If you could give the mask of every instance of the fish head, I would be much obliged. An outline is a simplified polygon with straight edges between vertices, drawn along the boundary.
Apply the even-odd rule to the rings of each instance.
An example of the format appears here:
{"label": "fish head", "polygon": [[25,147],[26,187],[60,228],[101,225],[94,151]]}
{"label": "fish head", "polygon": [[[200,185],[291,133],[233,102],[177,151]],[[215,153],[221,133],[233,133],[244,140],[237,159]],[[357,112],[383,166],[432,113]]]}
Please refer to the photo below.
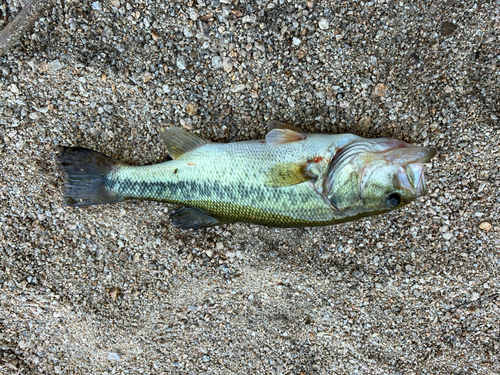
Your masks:
{"label": "fish head", "polygon": [[431,160],[436,154],[436,148],[414,146],[399,140],[387,138],[375,139],[369,139],[359,138],[336,152],[329,167],[324,183],[324,192],[334,207],[347,217],[368,216],[399,208],[419,197],[428,194],[423,171],[423,164]]}

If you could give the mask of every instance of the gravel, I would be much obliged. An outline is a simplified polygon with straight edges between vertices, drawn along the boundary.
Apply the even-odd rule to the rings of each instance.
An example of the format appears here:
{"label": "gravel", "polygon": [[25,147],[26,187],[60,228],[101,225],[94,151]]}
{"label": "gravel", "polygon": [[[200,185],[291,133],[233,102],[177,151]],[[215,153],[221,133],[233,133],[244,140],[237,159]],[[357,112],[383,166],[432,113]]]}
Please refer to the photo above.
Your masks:
{"label": "gravel", "polygon": [[[476,0],[435,2],[350,1],[251,1],[212,0],[157,2],[115,0],[88,2],[59,0],[9,52],[0,57],[0,373],[144,373],[271,374],[500,374],[500,276],[500,196],[500,125],[500,8],[497,3]],[[62,177],[53,159],[56,145],[85,146],[133,164],[148,164],[168,160],[159,136],[163,126],[181,126],[213,141],[224,142],[263,138],[268,120],[286,121],[314,133],[351,133],[374,137],[388,136],[423,145],[436,145],[440,154],[425,168],[430,194],[399,211],[330,228],[277,229],[239,223],[189,232],[171,227],[167,215],[178,207],[152,202],[130,201],[112,205],[74,209],[62,206]],[[21,1],[9,0],[0,3],[2,29],[21,10]]]}

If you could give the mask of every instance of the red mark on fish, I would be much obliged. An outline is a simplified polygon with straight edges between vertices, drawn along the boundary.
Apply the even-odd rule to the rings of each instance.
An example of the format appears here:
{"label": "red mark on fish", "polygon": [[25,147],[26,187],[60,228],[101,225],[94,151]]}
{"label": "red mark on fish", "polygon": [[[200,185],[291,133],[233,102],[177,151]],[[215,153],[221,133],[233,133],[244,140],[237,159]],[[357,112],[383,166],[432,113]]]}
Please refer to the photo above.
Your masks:
{"label": "red mark on fish", "polygon": [[316,163],[322,162],[320,161],[324,160],[324,157],[316,156],[311,159],[307,161],[309,162]]}

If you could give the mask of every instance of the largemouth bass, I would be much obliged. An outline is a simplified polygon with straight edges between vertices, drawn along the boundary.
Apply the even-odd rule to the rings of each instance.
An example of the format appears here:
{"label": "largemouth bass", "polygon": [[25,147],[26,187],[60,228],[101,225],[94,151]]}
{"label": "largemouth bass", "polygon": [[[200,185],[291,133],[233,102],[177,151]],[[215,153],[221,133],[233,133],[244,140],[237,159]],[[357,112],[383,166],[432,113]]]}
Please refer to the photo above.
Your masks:
{"label": "largemouth bass", "polygon": [[128,199],[144,199],[185,205],[171,215],[173,226],[185,228],[198,228],[232,222],[246,222],[278,227],[296,227],[329,225],[355,220],[362,217],[380,214],[400,207],[427,193],[422,164],[432,159],[436,153],[435,148],[414,146],[391,138],[368,139],[350,134],[304,134],[301,130],[280,122],[273,122],[265,139],[222,144],[212,143],[181,129],[173,128],[165,131],[162,137],[173,160],[154,165],[142,166],[131,166],[95,151],[82,148],[60,147],[58,153],[59,166],[67,174],[65,204],[71,206],[93,205],[117,202]]}

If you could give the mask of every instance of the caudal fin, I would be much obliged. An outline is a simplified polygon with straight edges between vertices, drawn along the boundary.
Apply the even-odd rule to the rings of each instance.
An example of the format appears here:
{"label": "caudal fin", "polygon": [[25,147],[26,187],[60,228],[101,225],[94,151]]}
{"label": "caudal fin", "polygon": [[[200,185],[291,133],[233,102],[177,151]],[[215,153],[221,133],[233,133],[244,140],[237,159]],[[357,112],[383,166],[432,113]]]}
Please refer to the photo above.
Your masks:
{"label": "caudal fin", "polygon": [[115,169],[124,164],[110,157],[95,151],[80,147],[68,147],[60,146],[58,150],[57,158],[60,169],[67,175],[64,201],[65,205],[74,206],[94,205],[117,202],[125,199],[121,195],[107,188],[107,176]]}

